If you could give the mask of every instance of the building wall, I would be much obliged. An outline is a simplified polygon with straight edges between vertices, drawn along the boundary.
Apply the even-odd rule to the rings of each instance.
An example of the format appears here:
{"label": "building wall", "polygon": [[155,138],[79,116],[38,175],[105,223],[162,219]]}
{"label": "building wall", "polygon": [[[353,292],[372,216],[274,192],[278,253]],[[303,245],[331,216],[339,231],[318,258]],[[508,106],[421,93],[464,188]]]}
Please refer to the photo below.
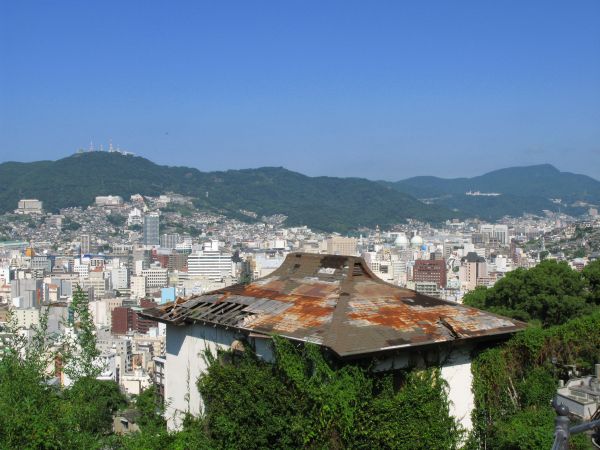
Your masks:
{"label": "building wall", "polygon": [[[203,355],[209,350],[214,356],[218,349],[228,350],[239,337],[235,330],[227,330],[217,327],[195,324],[186,326],[167,325],[165,378],[165,399],[167,407],[165,415],[169,429],[174,430],[180,428],[186,412],[196,415],[201,414],[203,406],[196,384],[198,377],[207,370],[207,364]],[[377,371],[401,370],[413,367],[441,366],[441,376],[448,382],[448,398],[450,402],[450,414],[454,417],[468,430],[472,429],[471,414],[474,408],[474,399],[471,389],[472,381],[470,353],[473,347],[467,345],[447,350],[442,347],[435,347],[426,352],[409,352],[379,360],[373,369]],[[274,358],[269,339],[251,338],[249,343],[254,346],[257,355],[263,360],[272,362]]]}
{"label": "building wall", "polygon": [[181,428],[182,420],[186,412],[196,415],[200,414],[203,406],[196,384],[198,377],[208,368],[203,356],[206,350],[216,355],[217,349],[229,349],[232,343],[236,338],[235,330],[225,330],[219,327],[205,326],[198,324],[184,326],[167,325],[166,357],[165,372],[166,376],[165,391],[165,399],[167,406],[165,414],[167,420],[168,428],[172,430]]}
{"label": "building wall", "polygon": [[453,351],[441,367],[441,375],[448,384],[448,399],[450,403],[450,414],[467,430],[472,430],[472,425],[471,414],[475,407],[474,400],[474,396],[471,389],[473,380],[471,369],[471,359],[469,349],[464,348]]}

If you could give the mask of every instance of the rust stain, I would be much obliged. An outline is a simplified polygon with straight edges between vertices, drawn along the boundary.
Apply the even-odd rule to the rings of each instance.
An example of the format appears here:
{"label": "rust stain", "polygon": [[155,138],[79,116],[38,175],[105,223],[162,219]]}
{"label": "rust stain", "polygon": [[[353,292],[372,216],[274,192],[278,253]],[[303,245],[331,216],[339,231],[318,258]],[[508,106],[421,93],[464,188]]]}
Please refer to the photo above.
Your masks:
{"label": "rust stain", "polygon": [[[185,299],[178,298],[176,302],[145,310],[141,315],[169,323],[179,324],[194,321],[194,317],[217,324],[236,327],[253,332],[278,333],[328,346],[339,355],[354,354],[358,351],[370,352],[387,347],[394,341],[411,346],[432,342],[442,342],[462,338],[512,333],[525,327],[523,323],[468,307],[419,294],[413,291],[388,284],[376,278],[361,258],[294,253],[288,256],[280,268],[269,276],[247,285],[237,285]],[[353,276],[353,268],[360,264],[367,276]],[[323,272],[323,268],[336,269]]]}

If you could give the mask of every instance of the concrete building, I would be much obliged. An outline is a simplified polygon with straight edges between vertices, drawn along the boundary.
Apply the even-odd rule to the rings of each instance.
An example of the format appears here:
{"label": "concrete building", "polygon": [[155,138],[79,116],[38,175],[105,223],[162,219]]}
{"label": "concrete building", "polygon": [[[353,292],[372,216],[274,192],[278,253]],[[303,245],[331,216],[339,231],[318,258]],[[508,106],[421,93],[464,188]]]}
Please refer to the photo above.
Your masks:
{"label": "concrete building", "polygon": [[326,250],[328,254],[355,256],[357,255],[357,239],[353,238],[338,236],[332,236],[327,239],[326,246]]}
{"label": "concrete building", "polygon": [[149,329],[158,326],[157,322],[143,317],[139,317],[138,313],[143,308],[151,308],[157,305],[151,300],[145,299],[141,299],[140,303],[140,307],[124,306],[116,307],[112,312],[112,320],[111,329],[113,334],[126,334],[130,332],[135,332],[143,334],[147,333]]}
{"label": "concrete building", "polygon": [[162,248],[171,249],[175,249],[175,248],[179,242],[179,238],[180,238],[179,234],[173,233],[175,234],[162,234],[160,237],[160,247]]}
{"label": "concrete building", "polygon": [[16,208],[15,213],[20,214],[43,214],[43,202],[39,200],[35,199],[19,199],[17,210]]}
{"label": "concrete building", "polygon": [[19,328],[30,329],[34,326],[38,326],[40,322],[40,309],[36,308],[14,308],[11,312]]}
{"label": "concrete building", "polygon": [[160,218],[158,213],[149,213],[144,216],[143,229],[143,244],[149,246],[160,246],[159,227],[159,220]]}
{"label": "concrete building", "polygon": [[447,381],[451,413],[467,430],[471,428],[471,414],[474,402],[471,392],[470,355],[481,340],[486,340],[488,345],[495,340],[503,339],[524,328],[525,324],[458,304],[433,298],[382,282],[370,271],[362,258],[301,253],[291,253],[275,272],[244,287],[237,286],[220,290],[218,294],[200,295],[144,311],[140,315],[166,324],[165,397],[168,401],[166,415],[170,429],[179,428],[186,412],[197,415],[202,411],[202,400],[194,383],[207,368],[205,359],[197,356],[208,350],[214,353],[219,349],[241,348],[243,341],[247,342],[259,358],[270,362],[273,358],[270,336],[275,333],[298,343],[310,342],[322,347],[332,359],[342,362],[372,364],[373,370],[383,372],[397,371],[430,365],[441,366],[442,377]]}
{"label": "concrete building", "polygon": [[143,269],[141,274],[146,278],[146,290],[158,289],[164,287],[168,286],[168,270],[160,268],[151,268],[147,269]]}
{"label": "concrete building", "polygon": [[95,202],[96,206],[104,207],[107,206],[119,206],[123,205],[123,198],[119,196],[115,196],[110,195],[106,196],[96,196],[95,198]]}
{"label": "concrete building", "polygon": [[213,280],[218,280],[233,275],[233,270],[232,253],[220,252],[217,241],[213,241],[204,245],[203,250],[188,255],[188,260],[187,264],[189,277],[201,277]]}
{"label": "concrete building", "polygon": [[488,243],[493,240],[495,240],[503,245],[507,245],[509,241],[508,232],[508,226],[501,224],[480,224],[480,233],[482,238],[482,242]]}
{"label": "concrete building", "polygon": [[135,275],[131,277],[130,293],[132,298],[142,298],[146,296],[147,288],[147,284],[145,275]]}
{"label": "concrete building", "polygon": [[116,290],[125,289],[129,288],[129,280],[128,269],[124,267],[119,267],[117,268],[113,268],[110,272],[110,277],[112,288]]}
{"label": "concrete building", "polygon": [[473,290],[477,285],[478,278],[484,278],[488,276],[486,260],[474,252],[469,252],[466,256],[461,259],[461,265],[459,268],[459,278],[463,287],[467,290]]}
{"label": "concrete building", "polygon": [[436,284],[438,289],[446,287],[447,281],[447,274],[446,265],[444,260],[416,260],[413,270],[413,280],[416,282],[432,282]]}
{"label": "concrete building", "polygon": [[80,237],[80,254],[83,255],[89,254],[91,251],[91,244],[90,235],[86,234],[82,234]]}

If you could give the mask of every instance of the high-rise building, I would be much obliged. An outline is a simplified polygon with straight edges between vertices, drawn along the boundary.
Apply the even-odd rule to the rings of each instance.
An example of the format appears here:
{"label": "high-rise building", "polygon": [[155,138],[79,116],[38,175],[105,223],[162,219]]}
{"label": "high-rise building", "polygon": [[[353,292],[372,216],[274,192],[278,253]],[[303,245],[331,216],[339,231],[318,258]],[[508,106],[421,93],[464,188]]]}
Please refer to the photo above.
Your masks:
{"label": "high-rise building", "polygon": [[488,275],[486,259],[474,252],[469,252],[466,257],[461,258],[461,265],[459,269],[459,278],[467,290],[471,290],[476,287],[478,278],[487,277]]}
{"label": "high-rise building", "polygon": [[80,253],[83,254],[89,254],[91,245],[90,244],[90,236],[86,234],[82,234],[80,237]]}
{"label": "high-rise building", "polygon": [[143,334],[148,332],[149,328],[158,326],[158,322],[139,317],[137,313],[144,308],[149,308],[157,306],[152,300],[146,299],[141,299],[138,307],[125,306],[117,307],[112,311],[112,334],[124,334],[133,331]]}
{"label": "high-rise building", "polygon": [[438,288],[445,288],[447,283],[447,274],[445,261],[440,259],[435,260],[431,259],[432,260],[416,260],[413,271],[413,279],[415,282],[432,283],[436,283]]}
{"label": "high-rise building", "polygon": [[174,233],[176,234],[165,234],[161,235],[160,240],[160,246],[163,248],[174,249],[179,242],[179,234]]}
{"label": "high-rise building", "polygon": [[144,216],[143,231],[143,245],[160,245],[159,224],[159,213],[149,213]]}

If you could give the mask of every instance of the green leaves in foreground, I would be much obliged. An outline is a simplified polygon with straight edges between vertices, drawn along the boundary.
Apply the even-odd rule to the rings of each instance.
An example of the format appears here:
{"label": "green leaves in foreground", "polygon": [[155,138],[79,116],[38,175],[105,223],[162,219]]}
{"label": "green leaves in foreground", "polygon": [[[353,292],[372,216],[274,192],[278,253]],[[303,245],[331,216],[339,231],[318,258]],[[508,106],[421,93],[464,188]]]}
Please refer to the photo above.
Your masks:
{"label": "green leaves in foreground", "polygon": [[275,338],[275,364],[258,361],[252,354],[230,355],[233,363],[222,363],[223,358],[213,360],[206,375],[200,379],[198,385],[205,402],[206,413],[204,425],[213,444],[220,448],[373,448],[430,449],[456,449],[461,435],[455,422],[449,415],[444,383],[436,369],[412,372],[403,377],[401,389],[394,389],[391,376],[376,376],[367,369],[354,365],[336,367],[326,360],[320,349],[314,345],[297,346],[284,339]]}

